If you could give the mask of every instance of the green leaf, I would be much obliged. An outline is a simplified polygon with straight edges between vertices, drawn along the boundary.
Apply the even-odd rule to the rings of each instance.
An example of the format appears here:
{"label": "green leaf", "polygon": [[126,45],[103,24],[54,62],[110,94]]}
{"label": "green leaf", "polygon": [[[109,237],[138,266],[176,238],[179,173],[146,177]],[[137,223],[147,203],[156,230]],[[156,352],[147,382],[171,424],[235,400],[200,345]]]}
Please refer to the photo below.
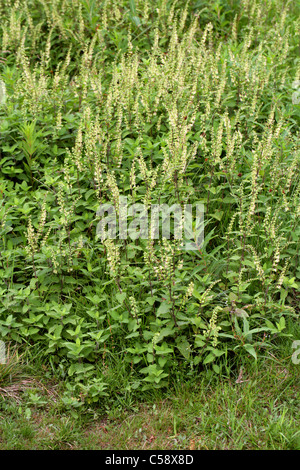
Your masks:
{"label": "green leaf", "polygon": [[176,346],[180,352],[184,357],[184,358],[188,360],[190,358],[191,352],[191,347],[188,341],[187,340],[183,340],[177,344],[176,345]]}
{"label": "green leaf", "polygon": [[245,342],[244,347],[248,353],[252,355],[255,359],[256,360],[257,360],[257,356],[256,352],[254,348],[251,344],[247,343],[246,344]]}
{"label": "green leaf", "polygon": [[91,263],[87,263],[87,267],[89,272],[92,272],[92,267]]}
{"label": "green leaf", "polygon": [[173,335],[175,331],[174,329],[169,327],[164,327],[166,328],[161,329],[158,336],[155,336],[155,340],[156,344],[160,342],[164,337],[168,336]]}
{"label": "green leaf", "polygon": [[200,348],[204,346],[206,344],[205,337],[201,335],[197,335],[195,339],[195,347],[200,347]]}
{"label": "green leaf", "polygon": [[123,303],[126,297],[126,292],[121,292],[123,293],[118,293],[114,296],[116,296],[116,298],[120,304],[124,304]]}
{"label": "green leaf", "polygon": [[203,296],[203,292],[201,295],[195,288],[193,291],[193,296],[199,300],[201,300]]}
{"label": "green leaf", "polygon": [[208,214],[213,217],[219,221],[221,221],[222,218],[224,213],[223,211],[218,210],[216,211],[212,214]]}
{"label": "green leaf", "polygon": [[278,329],[280,332],[287,327],[286,326],[285,318],[282,316],[279,321],[279,323],[276,323],[276,325]]}
{"label": "green leaf", "polygon": [[173,353],[173,349],[169,347],[168,346],[166,342],[164,342],[161,346],[157,344],[155,344],[154,349],[155,347],[156,354],[160,354],[165,355],[169,353]]}
{"label": "green leaf", "polygon": [[156,297],[151,297],[149,296],[145,299],[147,303],[151,306],[153,306],[155,302],[157,299]]}
{"label": "green leaf", "polygon": [[169,303],[166,301],[165,301],[161,303],[157,311],[157,315],[162,315],[169,312],[171,307]]}
{"label": "green leaf", "polygon": [[245,318],[249,317],[248,313],[244,310],[239,308],[235,308],[234,310],[234,314],[237,316],[245,319]]}
{"label": "green leaf", "polygon": [[230,292],[228,298],[229,296],[229,300],[232,302],[234,301],[235,303],[238,299],[238,296],[232,292]]}
{"label": "green leaf", "polygon": [[132,338],[137,337],[139,336],[139,332],[137,331],[134,332],[126,336],[125,339],[129,339]]}
{"label": "green leaf", "polygon": [[209,363],[213,361],[214,361],[215,357],[216,356],[212,353],[209,353],[206,357],[204,361],[203,362],[204,365]]}

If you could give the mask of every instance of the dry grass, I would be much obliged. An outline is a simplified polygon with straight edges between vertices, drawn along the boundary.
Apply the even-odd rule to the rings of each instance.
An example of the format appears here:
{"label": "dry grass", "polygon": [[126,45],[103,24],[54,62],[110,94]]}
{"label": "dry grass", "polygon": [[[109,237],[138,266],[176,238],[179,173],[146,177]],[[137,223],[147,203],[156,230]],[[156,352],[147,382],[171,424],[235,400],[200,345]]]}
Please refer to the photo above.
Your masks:
{"label": "dry grass", "polygon": [[0,364],[0,397],[3,399],[12,399],[18,404],[22,403],[24,393],[30,390],[34,390],[46,395],[49,400],[56,402],[58,398],[57,384],[46,387],[41,380],[36,375],[36,370],[33,377],[32,372],[32,368],[29,367],[24,360],[24,354],[19,352],[18,347],[14,346],[12,347],[8,342],[6,356],[6,360],[4,364]]}

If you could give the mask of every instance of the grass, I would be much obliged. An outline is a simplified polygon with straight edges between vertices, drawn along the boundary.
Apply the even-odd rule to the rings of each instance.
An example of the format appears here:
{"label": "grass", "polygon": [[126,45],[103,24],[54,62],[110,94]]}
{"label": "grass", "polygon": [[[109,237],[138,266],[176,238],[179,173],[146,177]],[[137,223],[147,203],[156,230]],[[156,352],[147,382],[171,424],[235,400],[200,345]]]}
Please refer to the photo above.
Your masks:
{"label": "grass", "polygon": [[15,376],[12,371],[11,381],[7,380],[0,382],[0,450],[69,450],[227,450],[300,450],[299,413],[299,365],[292,363],[288,343],[281,340],[276,355],[268,352],[256,362],[245,362],[228,378],[220,377],[203,372],[198,376],[186,381],[179,375],[171,390],[157,390],[137,400],[134,396],[129,397],[125,405],[116,395],[102,403],[98,403],[79,411],[69,409],[63,404],[61,384],[46,373],[42,378],[40,363],[33,369],[26,361],[26,353],[19,361]]}

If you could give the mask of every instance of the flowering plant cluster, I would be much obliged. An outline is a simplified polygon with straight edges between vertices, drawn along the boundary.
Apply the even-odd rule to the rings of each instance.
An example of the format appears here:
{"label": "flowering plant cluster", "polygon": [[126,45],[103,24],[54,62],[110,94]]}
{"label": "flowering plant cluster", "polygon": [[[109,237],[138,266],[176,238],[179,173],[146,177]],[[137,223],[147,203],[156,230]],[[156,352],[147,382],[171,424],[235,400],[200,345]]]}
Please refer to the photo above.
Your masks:
{"label": "flowering plant cluster", "polygon": [[[248,356],[255,359],[283,331],[281,317],[295,321],[299,313],[299,217],[300,213],[298,84],[300,79],[299,45],[299,17],[295,3],[281,0],[218,2],[218,11],[211,2],[195,2],[160,0],[105,1],[85,2],[78,0],[9,0],[0,4],[0,339],[41,345],[46,359],[76,383],[76,390],[92,402],[109,392],[107,372],[112,363],[124,364],[127,374],[132,374],[131,390],[168,386],[178,365],[188,373],[209,368],[216,373],[224,373],[229,361]],[[97,237],[100,218],[99,207],[109,207],[114,215],[123,221],[122,197],[128,202],[127,220],[140,236],[122,237],[117,230],[113,236]],[[146,211],[153,207],[177,207],[179,216],[168,216],[168,237],[159,230],[166,228],[166,220],[157,218],[157,225],[136,223],[136,213],[141,207]],[[191,213],[188,236],[184,229],[183,210],[199,205],[204,209],[200,226]]]}

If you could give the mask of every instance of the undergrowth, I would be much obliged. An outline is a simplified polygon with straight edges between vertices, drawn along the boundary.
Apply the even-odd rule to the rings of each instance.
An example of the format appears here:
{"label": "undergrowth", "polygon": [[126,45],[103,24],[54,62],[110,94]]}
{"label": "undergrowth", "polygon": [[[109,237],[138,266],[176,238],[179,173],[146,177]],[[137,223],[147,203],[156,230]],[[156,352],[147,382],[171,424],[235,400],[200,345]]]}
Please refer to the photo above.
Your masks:
{"label": "undergrowth", "polygon": [[[0,2],[0,143],[0,339],[7,343],[39,347],[45,366],[65,382],[64,404],[73,407],[96,403],[118,392],[122,397],[171,387],[179,371],[183,381],[206,370],[225,378],[245,360],[255,361],[276,349],[276,340],[286,337],[292,354],[292,343],[300,337],[286,329],[287,322],[297,323],[299,314],[299,106],[300,72],[299,49],[299,9],[296,3],[279,0],[212,2],[155,0],[117,1],[24,0]],[[197,249],[183,250],[184,237],[177,239],[173,220],[169,237],[153,238],[147,220],[129,209],[130,232],[127,237],[98,238],[99,207],[108,204],[118,217],[125,197],[129,208],[176,205],[182,207],[204,205],[204,241]]]}

